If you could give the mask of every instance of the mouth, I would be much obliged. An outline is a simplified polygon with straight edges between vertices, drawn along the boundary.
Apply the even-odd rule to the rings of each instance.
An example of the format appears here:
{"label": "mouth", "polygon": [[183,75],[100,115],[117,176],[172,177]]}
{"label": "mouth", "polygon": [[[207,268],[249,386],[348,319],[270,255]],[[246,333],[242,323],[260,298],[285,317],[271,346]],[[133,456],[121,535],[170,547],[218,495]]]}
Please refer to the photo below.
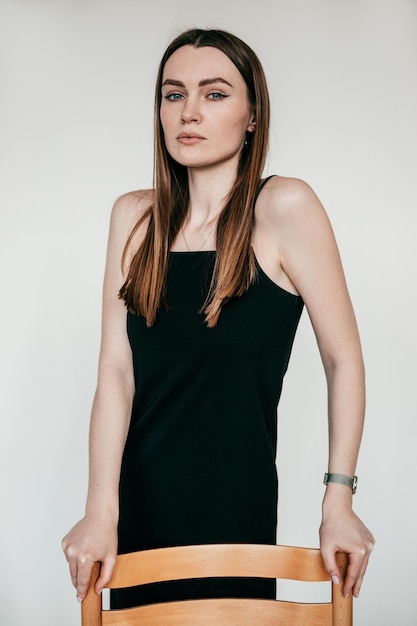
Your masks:
{"label": "mouth", "polygon": [[205,137],[196,133],[191,133],[183,132],[178,135],[176,139],[181,143],[186,144],[192,144],[205,140]]}

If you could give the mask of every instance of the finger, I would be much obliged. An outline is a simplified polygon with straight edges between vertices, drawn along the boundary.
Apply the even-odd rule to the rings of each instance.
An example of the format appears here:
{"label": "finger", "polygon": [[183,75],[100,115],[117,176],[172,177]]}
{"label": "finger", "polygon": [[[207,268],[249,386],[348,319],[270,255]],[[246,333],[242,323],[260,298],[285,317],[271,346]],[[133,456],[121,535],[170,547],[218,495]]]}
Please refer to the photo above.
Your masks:
{"label": "finger", "polygon": [[64,551],[65,557],[69,565],[70,574],[72,583],[74,587],[77,587],[77,581],[78,569],[77,560],[72,547],[65,544],[64,543],[65,540],[63,540],[62,545]]}
{"label": "finger", "polygon": [[364,572],[369,556],[364,549],[360,551],[349,555],[349,563],[342,593],[346,598],[351,593],[353,593],[353,588],[357,583],[361,584]]}
{"label": "finger", "polygon": [[364,577],[367,567],[369,559],[366,559],[366,560],[362,566],[357,580],[356,580],[352,589],[352,594],[357,598],[359,597],[360,591],[363,581]]}
{"label": "finger", "polygon": [[356,555],[349,554],[349,562],[345,578],[343,582],[343,586],[342,593],[344,597],[348,597],[351,594],[353,586],[357,579],[359,574],[360,563]]}
{"label": "finger", "polygon": [[100,573],[99,577],[95,585],[95,590],[98,595],[102,590],[110,580],[111,578],[116,560],[116,555],[112,555],[105,558],[101,564]]}
{"label": "finger", "polygon": [[344,595],[345,595],[351,592],[357,597],[358,596],[363,579],[368,563],[374,544],[373,538],[371,539],[358,551],[349,555],[349,565],[346,579],[343,591]]}
{"label": "finger", "polygon": [[77,594],[77,600],[81,602],[85,597],[89,584],[93,565],[93,561],[84,556],[79,559],[78,567],[76,584]]}
{"label": "finger", "polygon": [[74,587],[77,588],[78,572],[78,568],[77,563],[75,560],[69,562],[69,567],[71,580]]}
{"label": "finger", "polygon": [[322,557],[325,567],[329,574],[334,584],[339,584],[341,577],[339,568],[336,561],[335,551],[329,548],[323,547],[321,549]]}

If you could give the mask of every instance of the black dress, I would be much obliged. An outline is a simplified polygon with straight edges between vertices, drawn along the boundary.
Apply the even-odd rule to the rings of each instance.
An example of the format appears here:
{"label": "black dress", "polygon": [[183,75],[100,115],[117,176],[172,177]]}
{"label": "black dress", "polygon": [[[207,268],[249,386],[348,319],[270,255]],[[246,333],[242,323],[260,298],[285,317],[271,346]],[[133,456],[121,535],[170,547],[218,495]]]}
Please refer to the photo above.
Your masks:
{"label": "black dress", "polygon": [[[302,299],[280,288],[258,267],[257,281],[241,296],[224,305],[217,327],[209,329],[199,311],[206,295],[215,259],[215,252],[170,252],[167,291],[170,311],[159,311],[155,324],[148,328],[143,317],[128,313],[127,328],[133,356],[136,390],[130,427],[123,457],[120,486],[119,553],[159,547],[190,544],[235,542],[271,544],[276,543],[277,503],[277,476],[275,463],[277,432],[277,407],[295,333],[303,306]],[[275,581],[260,579],[212,579],[189,583],[159,583],[112,593],[112,608],[118,608],[155,601],[202,597],[275,597]]]}

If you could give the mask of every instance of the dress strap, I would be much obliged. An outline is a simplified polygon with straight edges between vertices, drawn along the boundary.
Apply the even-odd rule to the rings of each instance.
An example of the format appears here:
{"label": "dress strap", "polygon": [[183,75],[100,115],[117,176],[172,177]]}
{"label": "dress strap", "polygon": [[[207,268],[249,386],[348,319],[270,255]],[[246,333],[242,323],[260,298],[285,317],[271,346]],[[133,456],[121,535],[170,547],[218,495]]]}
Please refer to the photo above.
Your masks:
{"label": "dress strap", "polygon": [[260,193],[268,181],[275,176],[274,174],[267,177],[263,180],[261,182],[257,190],[255,197],[255,203]]}

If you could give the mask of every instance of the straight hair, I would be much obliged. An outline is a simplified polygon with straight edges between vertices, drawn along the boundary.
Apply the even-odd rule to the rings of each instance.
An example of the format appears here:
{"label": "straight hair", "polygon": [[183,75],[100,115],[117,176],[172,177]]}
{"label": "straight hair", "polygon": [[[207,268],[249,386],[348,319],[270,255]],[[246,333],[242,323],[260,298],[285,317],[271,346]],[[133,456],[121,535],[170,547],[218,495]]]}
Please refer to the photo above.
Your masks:
{"label": "straight hair", "polygon": [[223,305],[231,299],[242,295],[256,278],[256,264],[251,242],[256,197],[265,163],[268,145],[270,110],[268,90],[264,73],[259,59],[250,47],[236,36],[221,30],[192,29],[184,32],[171,42],[164,54],[160,63],[156,82],[154,120],[154,201],[134,227],[125,246],[122,261],[124,267],[129,247],[137,230],[145,220],[149,220],[147,230],[143,240],[133,257],[124,283],[119,292],[119,297],[124,300],[129,311],[145,317],[147,326],[153,326],[159,307],[168,308],[166,297],[166,280],[169,250],[181,228],[189,208],[189,193],[187,168],[172,159],[166,148],[160,117],[162,78],[166,62],[176,50],[189,44],[197,48],[209,46],[222,51],[235,65],[245,81],[249,104],[253,112],[255,132],[248,133],[240,155],[236,179],[218,219],[216,235],[216,258],[208,294],[200,312],[204,314],[207,327],[213,327],[217,324]]}

